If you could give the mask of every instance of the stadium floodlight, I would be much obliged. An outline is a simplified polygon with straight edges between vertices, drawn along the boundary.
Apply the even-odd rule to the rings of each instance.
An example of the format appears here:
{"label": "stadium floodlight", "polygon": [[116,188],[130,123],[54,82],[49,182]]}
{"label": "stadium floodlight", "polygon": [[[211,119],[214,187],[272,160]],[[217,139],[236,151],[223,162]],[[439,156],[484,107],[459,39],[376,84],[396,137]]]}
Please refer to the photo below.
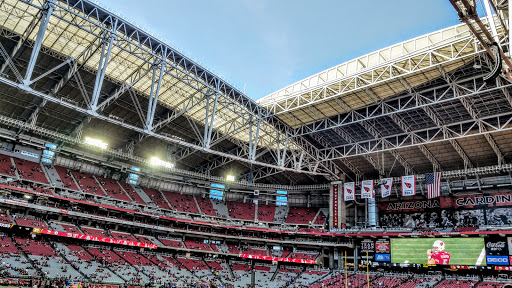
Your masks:
{"label": "stadium floodlight", "polygon": [[86,144],[93,146],[98,147],[102,149],[107,149],[108,145],[109,144],[102,141],[102,140],[90,138],[91,137],[85,137],[84,142]]}
{"label": "stadium floodlight", "polygon": [[233,175],[227,175],[226,180],[227,181],[231,181],[231,182],[235,181],[235,176]]}
{"label": "stadium floodlight", "polygon": [[160,159],[156,157],[152,157],[151,160],[151,165],[156,166],[160,166],[162,167],[171,169],[174,168],[174,164],[172,163],[167,162]]}

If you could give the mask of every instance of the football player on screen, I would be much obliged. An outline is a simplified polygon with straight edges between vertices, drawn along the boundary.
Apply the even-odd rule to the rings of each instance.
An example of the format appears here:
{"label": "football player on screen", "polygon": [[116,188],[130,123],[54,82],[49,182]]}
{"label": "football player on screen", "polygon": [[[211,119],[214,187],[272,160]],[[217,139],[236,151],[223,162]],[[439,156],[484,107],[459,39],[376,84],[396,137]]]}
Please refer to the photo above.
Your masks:
{"label": "football player on screen", "polygon": [[433,249],[428,249],[427,251],[428,259],[427,263],[429,264],[433,264],[448,265],[451,257],[449,253],[444,251],[445,249],[445,244],[444,242],[440,240],[436,240],[433,245]]}

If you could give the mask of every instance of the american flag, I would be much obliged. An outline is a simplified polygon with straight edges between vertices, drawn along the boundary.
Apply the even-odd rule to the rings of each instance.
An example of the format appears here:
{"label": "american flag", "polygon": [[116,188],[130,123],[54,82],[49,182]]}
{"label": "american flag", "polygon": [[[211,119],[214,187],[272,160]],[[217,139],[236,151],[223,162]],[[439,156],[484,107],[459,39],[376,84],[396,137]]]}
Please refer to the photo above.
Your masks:
{"label": "american flag", "polygon": [[442,174],[440,172],[437,172],[433,173],[429,173],[425,174],[425,180],[427,188],[428,195],[428,199],[437,198],[435,197],[440,197],[441,193],[441,178]]}

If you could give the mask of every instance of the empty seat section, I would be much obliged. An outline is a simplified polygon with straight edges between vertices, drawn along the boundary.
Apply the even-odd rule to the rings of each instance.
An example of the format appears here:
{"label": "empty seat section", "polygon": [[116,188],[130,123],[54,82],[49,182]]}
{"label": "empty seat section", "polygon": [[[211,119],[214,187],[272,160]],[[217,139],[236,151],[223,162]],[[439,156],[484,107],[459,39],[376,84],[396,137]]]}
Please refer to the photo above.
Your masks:
{"label": "empty seat section", "polygon": [[435,287],[437,288],[470,288],[475,286],[478,281],[462,280],[446,279],[444,280]]}
{"label": "empty seat section", "polygon": [[49,182],[48,181],[39,163],[32,162],[28,161],[22,159],[14,158],[16,166],[17,170],[18,168],[18,173],[21,178],[24,179],[41,183],[47,184]]}
{"label": "empty seat section", "polygon": [[82,227],[81,229],[85,234],[86,235],[94,236],[99,237],[109,237],[106,232],[102,229],[90,228],[86,227]]}
{"label": "empty seat section", "polygon": [[120,265],[126,264],[126,261],[115,253],[110,250],[94,248],[89,247],[88,249],[87,247],[87,251],[98,259],[104,262],[105,263],[111,263],[111,264],[115,263],[119,265]]}
{"label": "empty seat section", "polygon": [[300,259],[307,260],[316,260],[319,254],[317,253],[308,253],[304,252],[298,253],[299,252],[294,252],[290,258]]}
{"label": "empty seat section", "polygon": [[238,255],[240,254],[240,250],[238,246],[236,245],[229,245],[228,243],[227,248],[228,246],[228,250],[230,254],[234,254]]}
{"label": "empty seat section", "polygon": [[377,279],[372,283],[371,284],[371,288],[374,284],[377,287],[387,287],[392,288],[397,287],[407,280],[408,279],[404,277],[392,276],[384,276]]}
{"label": "empty seat section", "polygon": [[194,196],[196,198],[197,202],[198,203],[202,213],[209,216],[217,216],[217,213],[216,213],[212,203],[211,202],[209,198],[198,197]]}
{"label": "empty seat section", "polygon": [[211,247],[207,243],[191,240],[185,240],[185,245],[188,249],[199,250],[208,251],[212,251]]}
{"label": "empty seat section", "polygon": [[78,191],[79,190],[80,190],[73,179],[71,175],[71,170],[67,168],[59,166],[55,166],[55,168],[63,184],[63,187],[69,189]]}
{"label": "empty seat section", "polygon": [[289,258],[291,253],[292,253],[291,251],[287,250],[283,250],[281,254],[281,257],[284,258]]}
{"label": "empty seat section", "polygon": [[323,214],[325,213],[320,212],[316,218],[313,224],[316,225],[324,225],[326,221],[327,217]]}
{"label": "empty seat section", "polygon": [[258,204],[258,219],[259,221],[268,222],[273,222],[274,220],[276,208],[276,206],[274,205]]}
{"label": "empty seat section", "polygon": [[112,231],[110,231],[110,235],[114,238],[116,239],[128,241],[139,242],[137,238],[136,238],[130,234],[118,232]]}
{"label": "empty seat section", "polygon": [[253,203],[231,202],[227,202],[227,206],[230,217],[233,218],[247,220],[254,220],[255,218],[255,207]]}
{"label": "empty seat section", "polygon": [[[502,283],[494,281],[484,281],[482,282],[475,287],[482,288],[502,288],[505,283]],[[512,283],[507,283],[508,284],[512,284]]]}
{"label": "empty seat section", "polygon": [[12,221],[8,214],[4,213],[0,213],[0,223],[5,224],[12,224]]}
{"label": "empty seat section", "polygon": [[217,262],[213,261],[206,261],[207,265],[213,270],[220,271],[224,270],[222,266]]}
{"label": "empty seat section", "polygon": [[192,271],[197,270],[208,270],[208,268],[205,263],[201,260],[195,259],[191,259],[177,258],[177,259],[183,266]]}
{"label": "empty seat section", "polygon": [[128,194],[135,202],[139,204],[146,205],[146,204],[142,198],[137,193],[130,184],[124,182],[120,182],[120,184]]}
{"label": "empty seat section", "polygon": [[31,219],[26,219],[19,216],[18,215],[15,219],[16,224],[21,226],[30,227],[35,227],[43,229],[49,229],[48,225],[45,223],[39,220]]}
{"label": "empty seat section", "polygon": [[265,250],[260,249],[248,248],[249,249],[245,249],[240,253],[243,254],[254,255],[263,256],[267,256],[267,251]]}
{"label": "empty seat section", "polygon": [[65,232],[79,234],[84,234],[78,227],[72,224],[66,224],[60,223],[60,224],[63,228]]}
{"label": "empty seat section", "polygon": [[129,263],[133,265],[153,266],[154,264],[149,260],[143,256],[137,253],[132,252],[120,251],[115,251],[116,255],[117,254]]}
{"label": "empty seat section", "polygon": [[161,238],[157,239],[164,245],[169,247],[182,248],[186,248],[181,240],[172,240],[168,239]]}
{"label": "empty seat section", "polygon": [[102,196],[106,196],[103,192],[99,185],[91,174],[90,174],[83,172],[72,171],[71,173],[72,173],[80,188],[82,190],[88,193]]}
{"label": "empty seat section", "polygon": [[19,254],[20,252],[15,245],[10,237],[6,236],[0,236],[0,253],[4,254]]}
{"label": "empty seat section", "polygon": [[69,255],[75,256],[81,260],[86,261],[94,260],[93,259],[93,257],[80,246],[71,244],[64,244],[69,251]]}
{"label": "empty seat section", "polygon": [[167,202],[163,197],[161,193],[157,190],[152,188],[143,188],[144,191],[153,202],[159,207],[165,209],[171,210],[171,209]]}
{"label": "empty seat section", "polygon": [[96,261],[92,255],[88,253],[85,249],[80,246],[68,244],[56,243],[62,253],[65,253],[67,259],[73,267],[78,268],[78,270],[87,276],[91,282],[100,283],[110,283],[119,284],[125,282],[120,277],[116,275],[109,269],[103,266],[100,262]]}
{"label": "empty seat section", "polygon": [[196,203],[191,195],[180,194],[167,191],[162,191],[163,194],[171,205],[176,211],[194,213],[199,213]]}
{"label": "empty seat section", "polygon": [[159,240],[152,236],[146,236],[138,235],[134,235],[136,239],[140,242],[145,243],[154,244],[158,246],[163,246],[163,243],[159,241]]}
{"label": "empty seat section", "polygon": [[16,237],[14,239],[25,253],[30,255],[41,256],[57,256],[57,255],[51,246],[47,243],[42,241],[24,238]]}
{"label": "empty seat section", "polygon": [[129,202],[133,202],[132,201],[129,197],[122,189],[117,183],[117,181],[109,178],[105,178],[100,176],[95,176],[98,181],[102,186],[105,192],[110,196],[116,199]]}
{"label": "empty seat section", "polygon": [[9,176],[16,176],[15,169],[15,168],[12,164],[11,159],[9,156],[2,154],[0,154],[0,174],[6,175]]}
{"label": "empty seat section", "polygon": [[237,263],[232,265],[232,270],[241,271],[250,271],[251,269],[249,265],[243,264],[239,264]]}
{"label": "empty seat section", "polygon": [[307,224],[312,223],[317,212],[317,210],[312,208],[302,207],[290,207],[286,220],[286,223],[295,224]]}

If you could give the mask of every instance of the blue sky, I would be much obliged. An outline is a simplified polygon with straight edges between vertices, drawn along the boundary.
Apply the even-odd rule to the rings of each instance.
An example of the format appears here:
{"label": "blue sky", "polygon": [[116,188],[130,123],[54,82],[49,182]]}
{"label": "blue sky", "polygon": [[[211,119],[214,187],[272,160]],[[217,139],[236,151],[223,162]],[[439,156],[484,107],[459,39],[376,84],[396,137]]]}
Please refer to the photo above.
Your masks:
{"label": "blue sky", "polygon": [[246,94],[255,100],[306,77],[356,57],[396,43],[459,23],[456,13],[448,0],[328,0],[145,0],[98,0],[103,5],[110,8],[157,35],[241,89],[246,85]]}

